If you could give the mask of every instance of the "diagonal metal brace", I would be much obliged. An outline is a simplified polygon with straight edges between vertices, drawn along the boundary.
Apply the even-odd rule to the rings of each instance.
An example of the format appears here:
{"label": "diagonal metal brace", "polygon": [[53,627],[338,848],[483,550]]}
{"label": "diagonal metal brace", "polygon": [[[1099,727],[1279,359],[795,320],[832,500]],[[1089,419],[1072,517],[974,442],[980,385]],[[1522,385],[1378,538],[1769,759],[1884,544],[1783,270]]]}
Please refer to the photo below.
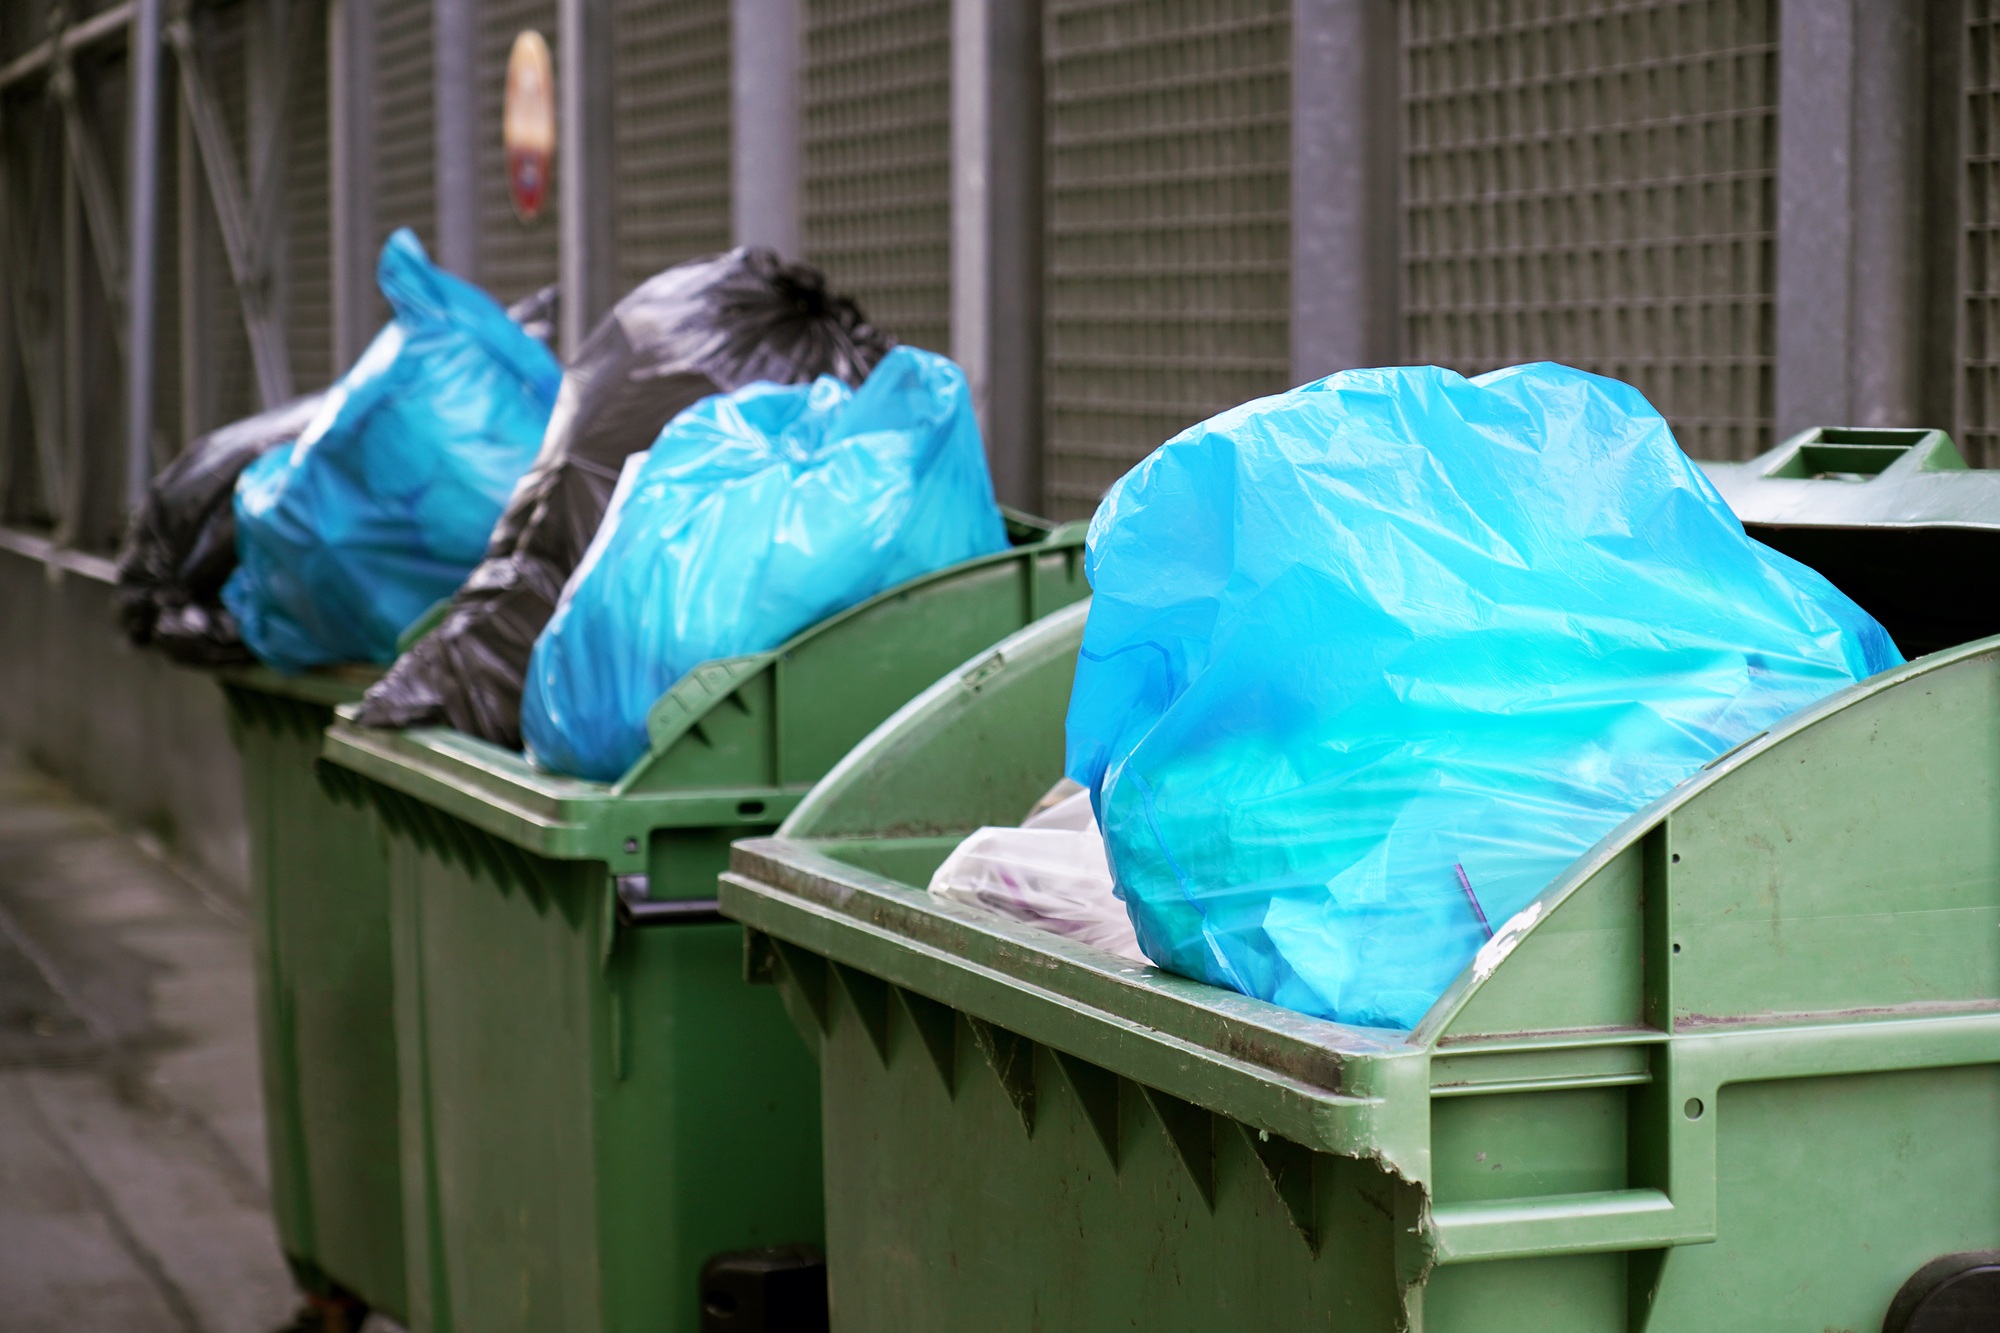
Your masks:
{"label": "diagonal metal brace", "polygon": [[197,144],[242,312],[264,407],[276,407],[292,398],[292,380],[283,332],[271,307],[267,236],[259,233],[250,209],[223,114],[202,63],[191,23],[183,17],[168,24],[164,35],[178,62],[182,100]]}
{"label": "diagonal metal brace", "polygon": [[77,96],[73,71],[67,58],[61,58],[52,73],[50,91],[59,106],[66,148],[73,170],[96,260],[115,315],[114,332],[122,351],[126,333],[123,314],[126,302],[125,239],[110,175]]}

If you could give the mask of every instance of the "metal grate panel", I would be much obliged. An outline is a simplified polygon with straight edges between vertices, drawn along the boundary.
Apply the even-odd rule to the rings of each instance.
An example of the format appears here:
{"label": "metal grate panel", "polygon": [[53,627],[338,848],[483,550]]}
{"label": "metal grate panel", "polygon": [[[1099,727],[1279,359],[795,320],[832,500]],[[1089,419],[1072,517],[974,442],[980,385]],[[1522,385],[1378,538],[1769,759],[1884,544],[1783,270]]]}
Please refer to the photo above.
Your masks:
{"label": "metal grate panel", "polygon": [[805,0],[803,111],[804,238],[807,258],[827,272],[831,285],[858,298],[873,323],[914,345],[949,352],[950,186],[950,0]]}
{"label": "metal grate panel", "polygon": [[1964,108],[1960,218],[1962,245],[1959,345],[1958,443],[1974,466],[2000,466],[2000,0],[1964,0]]}
{"label": "metal grate panel", "polygon": [[333,377],[332,258],[330,224],[330,170],[327,29],[323,9],[305,5],[299,16],[309,32],[290,74],[286,170],[285,319],[289,359],[295,391],[302,393],[325,386]]}
{"label": "metal grate panel", "polygon": [[541,215],[526,225],[516,217],[510,199],[502,133],[502,111],[507,63],[515,37],[525,29],[536,29],[547,40],[560,70],[560,54],[556,49],[557,7],[554,0],[490,0],[481,6],[477,83],[479,155],[480,284],[503,304],[515,301],[558,280],[558,217],[566,184],[559,158]]}
{"label": "metal grate panel", "polygon": [[375,248],[400,226],[412,227],[429,247],[435,243],[434,114],[432,10],[428,0],[376,0],[374,7],[374,174]]}
{"label": "metal grate panel", "polygon": [[731,32],[729,0],[613,0],[613,48],[614,155],[613,164],[615,275],[620,294],[658,271],[678,262],[728,249],[731,239]]}
{"label": "metal grate panel", "polygon": [[1696,457],[1745,458],[1769,446],[1772,426],[1777,0],[1408,0],[1401,6],[1403,88],[1402,333],[1405,358],[1474,373],[1522,361],[1558,360],[1636,384],[1670,421],[1683,448]]}
{"label": "metal grate panel", "polygon": [[1229,406],[1285,388],[1289,380],[1290,4],[1280,0],[1048,0],[1045,29],[1049,214],[1046,337],[1048,513],[1061,518],[1087,516],[1111,482],[1176,432]]}
{"label": "metal grate panel", "polygon": [[[212,410],[202,424],[206,430],[256,413],[262,405],[239,300],[219,228],[214,224],[205,176],[198,185],[210,223],[203,230],[204,309],[214,337],[201,351],[212,375]],[[232,0],[204,10],[198,27],[207,74],[224,116],[238,168],[249,162],[249,0]],[[197,159],[189,165],[197,172],[202,171]]]}
{"label": "metal grate panel", "polygon": [[49,34],[49,19],[55,7],[52,0],[0,0],[0,59],[11,59],[25,53],[46,39]]}
{"label": "metal grate panel", "polygon": [[37,528],[53,526],[59,506],[50,499],[61,466],[44,467],[40,454],[59,425],[62,404],[60,360],[62,304],[61,268],[54,258],[61,253],[61,136],[54,106],[37,85],[0,100],[0,172],[4,172],[5,252],[0,259],[5,265],[5,334],[8,414],[0,444],[0,487],[6,502],[0,520]]}
{"label": "metal grate panel", "polygon": [[[74,271],[80,285],[77,313],[81,320],[74,348],[80,379],[80,419],[81,497],[73,543],[77,548],[103,553],[115,552],[125,530],[127,473],[124,332],[119,326],[121,311],[107,274],[100,266],[88,226],[78,229],[79,259]],[[87,134],[94,143],[108,176],[113,205],[122,224],[129,218],[129,175],[126,161],[130,119],[130,77],[122,47],[83,53],[75,63],[77,100]],[[129,254],[118,255],[121,268],[129,262]],[[122,239],[127,226],[117,226]]]}

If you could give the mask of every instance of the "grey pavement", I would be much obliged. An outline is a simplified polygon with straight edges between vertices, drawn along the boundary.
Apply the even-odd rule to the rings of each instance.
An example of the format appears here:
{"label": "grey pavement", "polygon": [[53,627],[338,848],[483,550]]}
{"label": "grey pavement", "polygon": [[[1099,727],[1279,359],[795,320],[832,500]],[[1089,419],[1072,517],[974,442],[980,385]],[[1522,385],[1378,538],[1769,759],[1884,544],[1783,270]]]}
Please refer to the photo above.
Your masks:
{"label": "grey pavement", "polygon": [[13,1333],[127,1330],[168,1333],[268,1333],[289,1323],[298,1304],[270,1222],[257,1072],[250,941],[245,904],[185,876],[54,783],[0,752],[0,1326]]}

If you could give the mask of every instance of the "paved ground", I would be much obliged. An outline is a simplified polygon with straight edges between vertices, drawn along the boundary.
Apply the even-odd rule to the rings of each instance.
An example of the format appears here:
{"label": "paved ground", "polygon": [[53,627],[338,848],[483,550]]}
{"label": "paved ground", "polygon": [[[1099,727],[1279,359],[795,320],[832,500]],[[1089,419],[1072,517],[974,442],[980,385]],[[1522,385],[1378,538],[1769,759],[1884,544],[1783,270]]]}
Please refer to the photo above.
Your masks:
{"label": "paved ground", "polygon": [[54,784],[0,753],[0,1325],[11,1332],[267,1333],[289,1322],[297,1303],[268,1216],[245,905],[186,878]]}

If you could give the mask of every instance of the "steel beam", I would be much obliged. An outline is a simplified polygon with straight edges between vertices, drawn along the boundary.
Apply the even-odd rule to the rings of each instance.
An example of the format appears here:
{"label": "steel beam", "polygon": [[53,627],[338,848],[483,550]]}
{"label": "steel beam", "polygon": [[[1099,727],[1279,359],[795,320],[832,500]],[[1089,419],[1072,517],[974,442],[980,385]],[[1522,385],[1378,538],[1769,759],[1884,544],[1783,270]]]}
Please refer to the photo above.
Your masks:
{"label": "steel beam", "polygon": [[1924,7],[1898,0],[1781,0],[1778,116],[1775,431],[1780,438],[1815,424],[1919,425],[1924,406],[1923,307],[1927,290],[1923,198],[1926,163]]}
{"label": "steel beam", "polygon": [[557,86],[560,177],[557,197],[560,295],[558,318],[561,350],[565,356],[575,354],[612,298],[613,203],[611,199],[613,122],[610,0],[560,0]]}
{"label": "steel beam", "polygon": [[477,72],[478,14],[476,0],[433,0],[435,215],[436,258],[442,267],[469,280],[478,279],[480,262]]}
{"label": "steel beam", "polygon": [[732,99],[732,235],[737,245],[766,245],[793,259],[803,252],[803,213],[800,88],[803,33],[801,0],[731,0]]}
{"label": "steel beam", "polygon": [[951,344],[953,355],[967,373],[986,442],[996,492],[1002,501],[1030,510],[1042,509],[1042,305],[1043,165],[1041,0],[952,0]]}
{"label": "steel beam", "polygon": [[128,144],[130,239],[126,315],[128,322],[126,339],[127,509],[135,513],[143,500],[154,469],[153,390],[157,277],[159,203],[161,22],[159,0],[138,0],[133,7],[130,43],[132,118]]}
{"label": "steel beam", "polygon": [[362,354],[377,325],[377,297],[373,279],[376,246],[379,242],[374,200],[372,103],[374,87],[373,0],[329,0],[330,64],[329,72],[332,173],[331,184],[335,338],[335,364],[348,366]]}
{"label": "steel beam", "polygon": [[1398,159],[1400,146],[1397,77],[1399,44],[1393,0],[1292,0],[1292,379],[1303,383],[1342,369],[1393,363],[1399,355]]}

